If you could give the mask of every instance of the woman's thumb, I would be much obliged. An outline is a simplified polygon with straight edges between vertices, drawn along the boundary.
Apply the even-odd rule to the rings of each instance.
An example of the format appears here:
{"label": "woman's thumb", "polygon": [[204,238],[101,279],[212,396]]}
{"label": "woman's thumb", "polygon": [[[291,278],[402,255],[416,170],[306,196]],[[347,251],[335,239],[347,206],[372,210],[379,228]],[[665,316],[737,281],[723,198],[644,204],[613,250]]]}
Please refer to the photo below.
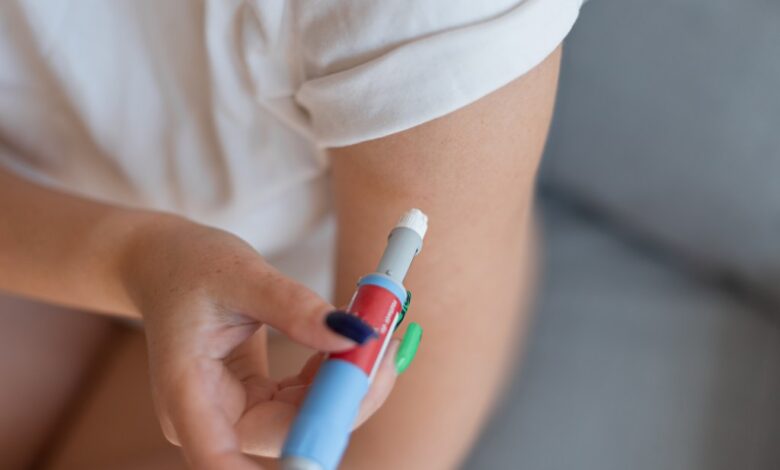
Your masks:
{"label": "woman's thumb", "polygon": [[272,279],[262,283],[255,293],[255,304],[257,308],[254,317],[280,331],[295,341],[309,347],[323,351],[337,351],[349,349],[368,340],[375,335],[373,328],[363,322],[356,316],[335,310],[333,306],[307,287],[288,278],[279,275]]}

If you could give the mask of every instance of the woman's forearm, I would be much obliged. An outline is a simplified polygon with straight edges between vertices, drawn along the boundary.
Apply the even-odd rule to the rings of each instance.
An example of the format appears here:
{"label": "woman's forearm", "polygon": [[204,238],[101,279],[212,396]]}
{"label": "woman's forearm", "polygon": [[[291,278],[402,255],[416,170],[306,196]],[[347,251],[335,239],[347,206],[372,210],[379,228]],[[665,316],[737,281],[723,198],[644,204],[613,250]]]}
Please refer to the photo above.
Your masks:
{"label": "woman's forearm", "polygon": [[140,233],[174,221],[175,217],[153,212],[133,210],[93,201],[40,186],[25,180],[5,170],[0,169],[0,290],[19,295],[93,311],[130,316],[139,316],[123,285],[120,274],[125,258],[130,255],[130,248]]}

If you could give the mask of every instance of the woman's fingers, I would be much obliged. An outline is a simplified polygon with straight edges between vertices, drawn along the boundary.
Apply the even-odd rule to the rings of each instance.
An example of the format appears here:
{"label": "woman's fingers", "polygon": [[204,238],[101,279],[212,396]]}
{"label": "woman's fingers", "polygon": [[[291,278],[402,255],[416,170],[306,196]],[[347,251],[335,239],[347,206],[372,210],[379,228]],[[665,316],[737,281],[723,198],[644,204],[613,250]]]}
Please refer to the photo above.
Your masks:
{"label": "woman's fingers", "polygon": [[311,383],[325,358],[325,353],[316,353],[310,357],[304,365],[299,373],[293,376],[288,377],[279,381],[278,385],[280,390],[290,386],[305,385]]}
{"label": "woman's fingers", "polygon": [[191,466],[196,469],[218,469],[227,468],[243,470],[259,469],[260,467],[242,454],[233,421],[224,410],[225,387],[231,388],[234,384],[224,382],[224,377],[229,374],[225,371],[221,362],[208,359],[196,359],[177,376],[177,380],[169,382],[168,390],[163,390],[164,395],[163,400],[167,417],[175,431],[175,436]]}
{"label": "woman's fingers", "polygon": [[267,457],[278,457],[286,435],[308,390],[309,386],[325,357],[325,353],[316,353],[309,358],[298,374],[279,381],[273,394],[268,400],[250,405],[237,424],[238,433],[242,450],[251,454]]}
{"label": "woman's fingers", "polygon": [[386,353],[370,387],[368,392],[362,402],[355,425],[356,429],[379,409],[389,395],[395,383],[397,376],[395,364],[395,358],[400,342],[398,339],[392,339],[387,349]]}
{"label": "woman's fingers", "polygon": [[236,425],[241,448],[244,452],[263,457],[278,457],[289,429],[298,411],[298,406],[283,401],[272,400],[260,403],[247,410]]}
{"label": "woman's fingers", "polygon": [[299,407],[305,397],[311,383],[325,358],[325,353],[316,353],[310,357],[297,375],[281,380],[278,384],[278,388],[272,399],[283,402]]}
{"label": "woman's fingers", "polygon": [[[355,427],[359,426],[379,409],[390,393],[394,385],[397,376],[396,357],[400,343],[399,339],[392,339],[369,390],[361,404],[356,421]],[[279,381],[279,389],[274,395],[273,399],[299,407],[308,392],[309,387],[324,359],[324,354],[314,354],[307,362],[298,375]]]}
{"label": "woman's fingers", "polygon": [[257,282],[250,282],[243,286],[251,304],[248,314],[280,331],[295,341],[311,348],[322,351],[340,351],[354,347],[356,342],[329,329],[326,325],[326,316],[335,308],[314,292],[303,285],[285,277],[268,266],[268,272],[257,273]]}
{"label": "woman's fingers", "polygon": [[[279,381],[278,389],[270,401],[259,403],[246,410],[236,426],[242,450],[252,454],[267,457],[278,457],[289,429],[292,424],[318,370],[325,358],[324,354],[319,353],[310,357],[298,375]],[[380,408],[390,393],[397,377],[395,361],[400,341],[394,338],[388,346],[387,351],[373,382],[361,404],[355,424],[355,428],[359,426]]]}
{"label": "woman's fingers", "polygon": [[300,384],[298,385],[294,385],[288,386],[277,391],[274,395],[273,400],[290,404],[297,407],[300,407],[310,387],[308,384]]}

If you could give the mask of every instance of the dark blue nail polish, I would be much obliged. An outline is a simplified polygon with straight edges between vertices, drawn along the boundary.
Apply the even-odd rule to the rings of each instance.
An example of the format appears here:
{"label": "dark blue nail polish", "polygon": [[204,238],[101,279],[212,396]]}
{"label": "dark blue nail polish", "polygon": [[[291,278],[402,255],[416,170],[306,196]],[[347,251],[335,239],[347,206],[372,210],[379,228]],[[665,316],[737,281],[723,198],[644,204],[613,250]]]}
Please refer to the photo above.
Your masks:
{"label": "dark blue nail polish", "polygon": [[338,334],[348,338],[359,344],[363,344],[370,339],[377,336],[373,328],[356,316],[343,311],[333,311],[327,315],[325,320],[327,327]]}

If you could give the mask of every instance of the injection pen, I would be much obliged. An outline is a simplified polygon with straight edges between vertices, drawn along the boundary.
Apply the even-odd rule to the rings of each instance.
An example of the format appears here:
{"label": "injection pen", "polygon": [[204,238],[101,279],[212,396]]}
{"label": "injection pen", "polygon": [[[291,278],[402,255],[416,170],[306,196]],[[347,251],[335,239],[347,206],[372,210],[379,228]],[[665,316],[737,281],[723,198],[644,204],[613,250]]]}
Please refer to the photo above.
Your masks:
{"label": "injection pen", "polygon": [[411,296],[402,283],[415,256],[420,252],[427,227],[427,216],[418,209],[412,209],[403,215],[390,233],[385,251],[375,272],[362,277],[347,309],[349,313],[356,315],[374,328],[377,338],[345,352],[331,354],[320,368],[315,378],[286,439],[282,452],[282,470],[336,470],[345,450],[362,400],[366,394],[382,360],[394,330],[403,318]]}

